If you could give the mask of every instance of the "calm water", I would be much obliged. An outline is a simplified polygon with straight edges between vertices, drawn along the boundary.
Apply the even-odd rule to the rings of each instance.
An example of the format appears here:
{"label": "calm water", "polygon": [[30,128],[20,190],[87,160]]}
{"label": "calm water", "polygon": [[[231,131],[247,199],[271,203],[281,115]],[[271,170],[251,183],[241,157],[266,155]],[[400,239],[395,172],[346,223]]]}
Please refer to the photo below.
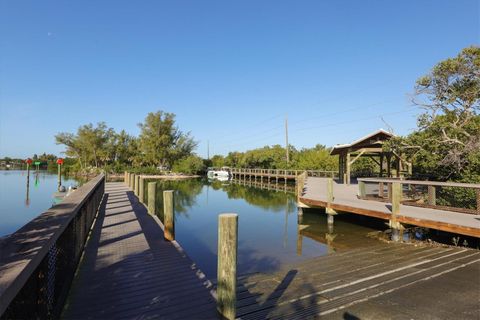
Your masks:
{"label": "calm water", "polygon": [[163,221],[162,190],[175,190],[176,232],[176,239],[210,279],[216,276],[217,251],[218,213],[234,212],[239,214],[238,270],[240,274],[254,272],[271,272],[282,266],[310,258],[353,248],[378,244],[379,240],[370,236],[380,230],[385,230],[385,225],[380,223],[373,227],[371,219],[366,222],[360,217],[351,215],[336,216],[334,230],[328,230],[325,212],[318,210],[304,211],[302,218],[298,219],[294,195],[280,191],[270,191],[228,182],[196,180],[178,181],[157,181],[157,213]]}
{"label": "calm water", "polygon": [[[35,171],[30,171],[30,176],[28,188],[27,187],[27,171],[3,170],[0,173],[0,237],[14,232],[31,220],[52,206],[55,200],[53,195],[57,190],[57,175],[41,171],[37,175]],[[66,187],[79,184],[76,180],[69,178],[62,177],[62,184]]]}

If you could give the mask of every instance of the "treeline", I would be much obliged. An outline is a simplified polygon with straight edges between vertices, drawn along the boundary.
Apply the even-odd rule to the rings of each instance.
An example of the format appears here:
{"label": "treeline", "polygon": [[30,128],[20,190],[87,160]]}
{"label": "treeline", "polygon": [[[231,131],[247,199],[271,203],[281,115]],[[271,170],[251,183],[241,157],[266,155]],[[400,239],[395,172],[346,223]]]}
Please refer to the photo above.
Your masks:
{"label": "treeline", "polygon": [[[183,132],[175,125],[175,114],[159,111],[147,115],[143,123],[139,123],[140,133],[138,137],[128,134],[124,129],[117,133],[113,128],[109,128],[105,122],[101,122],[96,125],[88,124],[79,127],[76,133],[62,132],[55,136],[56,143],[66,146],[65,156],[76,159],[74,167],[76,171],[87,173],[102,170],[114,172],[120,172],[128,168],[137,167],[142,167],[144,172],[149,171],[170,170],[178,166],[189,164],[195,165],[198,161],[203,164],[202,159],[192,153],[198,143],[187,133]],[[188,168],[188,170],[182,170],[191,172],[199,168]]]}

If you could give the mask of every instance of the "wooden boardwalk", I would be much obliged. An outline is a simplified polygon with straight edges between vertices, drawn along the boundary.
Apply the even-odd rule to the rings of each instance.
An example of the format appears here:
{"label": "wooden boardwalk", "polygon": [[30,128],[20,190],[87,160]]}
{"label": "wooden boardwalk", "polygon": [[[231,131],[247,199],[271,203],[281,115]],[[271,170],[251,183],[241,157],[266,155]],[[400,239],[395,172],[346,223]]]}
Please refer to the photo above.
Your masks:
{"label": "wooden boardwalk", "polygon": [[409,244],[383,244],[378,246],[353,250],[347,252],[316,258],[289,268],[285,268],[273,274],[255,274],[239,278],[237,290],[237,316],[242,319],[404,319],[477,319],[480,312],[479,298],[480,282],[480,251],[471,249],[422,246],[416,246]]}
{"label": "wooden boardwalk", "polygon": [[96,221],[68,299],[67,304],[62,315],[63,319],[148,319],[152,318],[173,319],[218,319],[215,301],[206,286],[206,280],[193,263],[174,243],[165,241],[161,227],[153,217],[149,216],[145,208],[123,183],[106,183],[104,203]]}
{"label": "wooden boardwalk", "polygon": [[[400,212],[397,217],[398,222],[471,236],[480,237],[480,215],[462,213],[430,208],[401,205]],[[334,200],[331,205],[332,209],[339,211],[349,212],[387,220],[391,219],[391,205],[384,202],[358,199],[357,195],[358,191],[358,185],[354,184],[349,185],[341,184],[334,182],[333,190]],[[308,177],[304,185],[304,190],[303,194],[298,200],[303,204],[313,207],[327,207],[327,179],[323,178]]]}

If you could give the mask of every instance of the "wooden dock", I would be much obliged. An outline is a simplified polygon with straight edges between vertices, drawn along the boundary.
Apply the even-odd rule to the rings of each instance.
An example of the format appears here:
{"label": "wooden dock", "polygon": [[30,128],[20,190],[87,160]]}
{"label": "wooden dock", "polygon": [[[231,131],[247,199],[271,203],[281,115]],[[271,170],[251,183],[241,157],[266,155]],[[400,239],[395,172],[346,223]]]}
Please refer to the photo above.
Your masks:
{"label": "wooden dock", "polygon": [[123,183],[106,183],[104,203],[100,210],[70,292],[62,317],[66,319],[123,319],[127,318],[144,319],[148,318],[177,319],[217,319],[216,303],[207,286],[209,282],[175,242],[168,242],[164,240],[163,232],[156,217],[149,216],[146,209]]}
{"label": "wooden dock", "polygon": [[339,173],[335,171],[309,170],[295,170],[279,169],[241,168],[231,168],[230,172],[233,178],[240,180],[245,180],[254,181],[259,180],[263,183],[264,179],[267,183],[271,180],[275,181],[278,185],[279,180],[286,184],[288,181],[292,181],[296,182],[299,176],[303,174],[312,177],[330,177],[335,178]]}
{"label": "wooden dock", "polygon": [[237,317],[241,319],[420,319],[478,319],[480,308],[478,301],[478,295],[480,284],[480,251],[471,249],[422,246],[408,244],[384,244],[378,246],[353,250],[346,252],[312,259],[306,262],[285,268],[273,274],[256,274],[240,277],[237,286]]}
{"label": "wooden dock", "polygon": [[[354,184],[349,185],[333,182],[333,191],[334,199],[330,202],[327,198],[327,178],[307,177],[300,196],[298,200],[300,205],[305,205],[309,207],[318,207],[325,208],[329,207],[333,210],[347,212],[388,220],[392,219],[392,208],[391,204],[379,201],[359,199],[358,194],[358,185]],[[435,229],[480,238],[480,216],[475,214],[463,213],[434,208],[410,206],[401,204],[396,220],[400,223]]]}

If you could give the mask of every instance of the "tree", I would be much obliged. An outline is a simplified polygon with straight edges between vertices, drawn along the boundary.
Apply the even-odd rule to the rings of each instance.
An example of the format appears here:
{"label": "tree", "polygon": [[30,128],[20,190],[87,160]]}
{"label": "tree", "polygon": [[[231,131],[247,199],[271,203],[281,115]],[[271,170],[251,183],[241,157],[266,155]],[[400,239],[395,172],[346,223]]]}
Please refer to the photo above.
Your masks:
{"label": "tree", "polygon": [[166,113],[162,111],[154,113],[149,113],[145,119],[144,123],[139,124],[141,131],[139,139],[139,148],[146,165],[163,166],[172,166],[178,160],[190,155],[197,144],[190,135],[189,133],[184,133],[175,126],[175,115],[172,113]]}
{"label": "tree", "polygon": [[465,172],[470,172],[473,165],[480,155],[480,48],[472,46],[464,49],[454,58],[449,58],[437,64],[428,75],[422,77],[416,82],[413,102],[424,110],[423,114],[418,118],[418,130],[407,137],[394,139],[385,147],[398,154],[405,154],[414,159],[417,171],[433,174],[439,179],[460,179]]}
{"label": "tree", "polygon": [[177,161],[173,167],[173,171],[178,172],[189,174],[197,174],[202,172],[206,169],[205,168],[202,158],[192,154],[192,155],[186,157],[181,160]]}

